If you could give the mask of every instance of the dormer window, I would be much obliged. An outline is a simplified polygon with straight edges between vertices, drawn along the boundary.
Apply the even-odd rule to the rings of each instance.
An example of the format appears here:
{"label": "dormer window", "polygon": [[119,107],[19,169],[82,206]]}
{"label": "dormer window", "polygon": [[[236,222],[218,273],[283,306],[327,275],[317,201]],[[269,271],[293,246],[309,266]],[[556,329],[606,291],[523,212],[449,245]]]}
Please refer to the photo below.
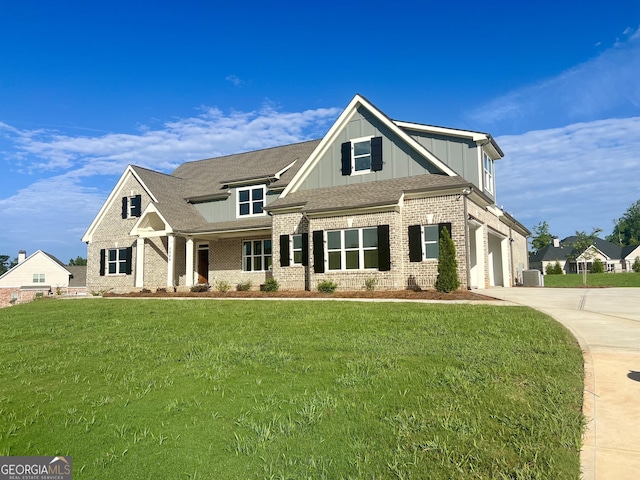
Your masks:
{"label": "dormer window", "polygon": [[382,137],[372,137],[368,136],[354,139],[348,142],[342,144],[341,151],[342,175],[354,175],[370,173],[382,170]]}
{"label": "dormer window", "polygon": [[247,188],[239,188],[237,191],[237,217],[252,216],[261,216],[265,214],[264,209],[265,204],[266,188],[267,187],[264,185]]}
{"label": "dormer window", "polygon": [[494,193],[494,160],[489,157],[486,152],[483,155],[484,184],[484,190],[490,193]]}

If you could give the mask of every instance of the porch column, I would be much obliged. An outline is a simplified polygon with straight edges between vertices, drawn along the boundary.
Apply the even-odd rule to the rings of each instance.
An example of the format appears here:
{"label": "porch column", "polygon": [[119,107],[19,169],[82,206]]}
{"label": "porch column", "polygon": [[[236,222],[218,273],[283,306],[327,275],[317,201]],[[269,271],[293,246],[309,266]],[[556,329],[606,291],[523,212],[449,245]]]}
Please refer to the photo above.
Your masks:
{"label": "porch column", "polygon": [[135,279],[135,287],[140,288],[144,287],[144,251],[145,243],[144,238],[138,237],[136,240],[136,248]]}
{"label": "porch column", "polygon": [[175,249],[175,236],[170,234],[168,236],[167,259],[167,287],[174,287],[175,257],[174,253]]}
{"label": "porch column", "polygon": [[190,287],[194,285],[194,243],[192,238],[188,238],[186,242],[186,269],[185,282],[187,287]]}

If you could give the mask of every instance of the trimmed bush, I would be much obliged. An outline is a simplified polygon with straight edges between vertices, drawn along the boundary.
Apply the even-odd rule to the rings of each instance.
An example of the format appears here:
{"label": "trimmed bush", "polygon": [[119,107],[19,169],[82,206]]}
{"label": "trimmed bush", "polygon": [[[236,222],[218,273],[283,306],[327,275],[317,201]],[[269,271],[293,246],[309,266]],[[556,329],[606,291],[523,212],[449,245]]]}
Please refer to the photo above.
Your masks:
{"label": "trimmed bush", "polygon": [[251,290],[252,286],[252,282],[251,280],[247,280],[238,284],[237,285],[236,287],[237,291],[247,291]]}
{"label": "trimmed bush", "polygon": [[326,280],[319,282],[317,286],[318,291],[322,293],[332,293],[335,291],[338,286],[339,285],[329,280]]}
{"label": "trimmed bush", "polygon": [[266,292],[277,292],[279,289],[279,284],[278,282],[275,278],[271,277],[267,278],[261,289]]}
{"label": "trimmed bush", "polygon": [[209,286],[206,284],[199,284],[192,286],[190,289],[191,292],[197,293],[206,292],[209,290]]}
{"label": "trimmed bush", "polygon": [[368,291],[374,291],[376,287],[377,283],[377,279],[375,278],[369,278],[365,280],[365,290]]}
{"label": "trimmed bush", "polygon": [[457,264],[455,246],[449,232],[446,227],[443,227],[440,233],[438,265],[438,276],[435,285],[437,291],[446,293],[457,290],[460,285],[457,272]]}
{"label": "trimmed bush", "polygon": [[596,258],[593,262],[590,271],[590,273],[604,273],[605,269],[604,267],[604,263],[598,258]]}
{"label": "trimmed bush", "polygon": [[555,264],[548,264],[545,269],[545,271],[547,275],[558,274],[563,274],[563,270],[561,266],[557,260],[556,260]]}

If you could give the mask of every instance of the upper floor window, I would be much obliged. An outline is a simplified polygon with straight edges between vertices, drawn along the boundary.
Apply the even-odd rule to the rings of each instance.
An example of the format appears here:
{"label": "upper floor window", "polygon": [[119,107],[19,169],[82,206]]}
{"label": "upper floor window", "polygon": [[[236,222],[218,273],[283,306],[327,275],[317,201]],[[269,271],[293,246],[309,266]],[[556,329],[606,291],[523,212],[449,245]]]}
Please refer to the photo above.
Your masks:
{"label": "upper floor window", "polygon": [[342,144],[341,151],[342,175],[348,175],[363,174],[382,170],[383,163],[382,158],[382,137],[361,137]]}
{"label": "upper floor window", "polygon": [[263,209],[265,205],[266,188],[265,184],[260,186],[240,189],[237,190],[237,217],[244,216],[264,215],[265,213]]}
{"label": "upper floor window", "polygon": [[494,192],[494,161],[485,153],[483,153],[483,159],[484,181],[484,188],[487,192],[492,193]]}
{"label": "upper floor window", "polygon": [[33,283],[44,283],[45,281],[45,274],[43,273],[39,274],[33,274]]}
{"label": "upper floor window", "polygon": [[131,196],[122,197],[122,218],[124,219],[137,217],[141,217],[141,195],[137,195]]}

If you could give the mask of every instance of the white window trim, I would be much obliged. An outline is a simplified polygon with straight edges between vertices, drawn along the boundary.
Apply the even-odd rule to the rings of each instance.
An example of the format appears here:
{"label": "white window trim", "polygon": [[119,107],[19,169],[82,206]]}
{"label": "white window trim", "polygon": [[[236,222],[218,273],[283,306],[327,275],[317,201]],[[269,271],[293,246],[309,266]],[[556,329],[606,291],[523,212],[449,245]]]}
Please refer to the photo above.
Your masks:
{"label": "white window trim", "polygon": [[[483,178],[484,190],[492,194],[494,193],[494,171],[495,167],[494,160],[485,152],[483,152],[482,162]],[[486,167],[486,163],[488,159],[490,167],[490,172]]]}
{"label": "white window trim", "polygon": [[[242,241],[242,272],[265,272],[273,270],[273,244],[272,239],[266,238],[268,239],[247,239]],[[259,240],[262,244],[261,251],[263,252],[259,255],[255,255],[253,252],[253,243]],[[253,263],[254,265],[253,259],[257,257],[261,257],[262,259],[261,264],[263,269],[259,270],[253,270]],[[272,242],[270,254],[265,254],[264,241],[270,241]],[[251,244],[251,254],[246,256],[245,250],[245,246],[246,242]],[[271,257],[271,267],[266,269],[265,268],[266,264],[265,257]],[[246,259],[251,257],[251,270],[246,270]]]}
{"label": "white window trim", "polygon": [[[127,260],[127,248],[117,247],[116,248],[106,249],[105,256],[106,254],[105,263],[105,276],[117,276],[126,275],[126,271],[124,272],[120,272],[120,263],[124,261],[125,267]],[[110,259],[110,252],[115,250],[117,252],[116,256],[116,260],[112,261]],[[110,273],[110,264],[115,264],[116,268],[116,273]],[[125,257],[121,258],[121,252],[124,252],[124,256]]]}
{"label": "white window trim", "polygon": [[[325,232],[325,271],[330,271],[334,272],[343,271],[375,271],[379,270],[379,267],[364,268],[364,252],[367,251],[378,250],[380,246],[372,247],[364,247],[363,244],[364,230],[372,229],[377,231],[377,227],[362,227],[358,228],[349,228],[336,230],[332,230]],[[345,231],[358,230],[358,248],[345,249]],[[346,253],[349,251],[355,251],[358,250],[358,265],[361,267],[357,269],[346,269]],[[341,255],[341,269],[331,269],[329,266],[329,253],[337,252],[338,250]],[[340,232],[340,249],[329,249],[328,236],[330,232]]]}
{"label": "white window trim", "polygon": [[[265,216],[268,214],[264,209],[266,206],[266,185],[253,185],[255,186],[240,187],[236,189],[236,218],[245,218]],[[263,212],[256,214],[252,213],[253,209],[252,191],[260,188],[262,189],[262,196]],[[240,215],[240,206],[242,204],[249,203],[250,209],[250,213],[245,215]],[[249,202],[240,202],[240,191],[246,191],[249,191]]]}
{"label": "white window trim", "polygon": [[46,277],[44,273],[34,273],[32,279],[32,283],[45,283],[45,279]]}
{"label": "white window trim", "polygon": [[427,250],[426,246],[427,244],[425,232],[425,228],[430,227],[435,227],[438,233],[436,242],[431,241],[428,243],[433,244],[438,244],[439,249],[439,245],[440,231],[439,224],[430,224],[428,225],[422,225],[421,232],[422,255],[423,261],[438,261],[438,257],[427,257]]}
{"label": "white window trim", "polygon": [[[372,172],[371,167],[371,140],[373,137],[373,135],[369,136],[361,137],[354,139],[350,139],[351,145],[351,176],[367,174]],[[357,143],[368,141],[369,143],[369,169],[362,170],[356,171],[356,161],[354,151],[356,142]]]}

